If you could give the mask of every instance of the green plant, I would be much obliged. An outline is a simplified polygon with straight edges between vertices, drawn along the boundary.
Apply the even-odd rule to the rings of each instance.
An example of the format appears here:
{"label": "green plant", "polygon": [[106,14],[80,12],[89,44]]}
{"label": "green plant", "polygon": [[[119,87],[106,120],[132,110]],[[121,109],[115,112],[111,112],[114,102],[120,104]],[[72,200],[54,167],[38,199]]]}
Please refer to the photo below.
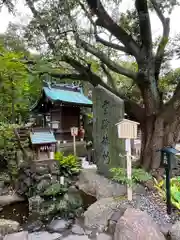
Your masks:
{"label": "green plant", "polygon": [[76,175],[80,172],[81,166],[79,159],[75,156],[73,155],[63,156],[65,155],[61,152],[57,152],[55,155],[55,160],[57,160],[59,164],[59,168],[62,175],[66,177],[70,177],[74,175]]}
{"label": "green plant", "polygon": [[[175,177],[170,180],[171,188],[171,200],[172,206],[173,204],[176,208],[180,209],[180,176],[176,177]],[[161,180],[159,183],[155,178],[154,180],[154,185],[156,189],[157,189],[160,196],[165,200],[166,198],[166,191],[165,180]]]}
{"label": "green plant", "polygon": [[111,167],[110,172],[113,173],[113,177],[112,179],[118,182],[125,184],[131,185],[136,184],[140,182],[145,182],[153,178],[152,177],[152,176],[144,170],[140,168],[136,168],[132,169],[132,177],[131,182],[127,177],[127,170],[124,168],[112,168]]}
{"label": "green plant", "polygon": [[43,196],[50,197],[50,196],[53,197],[60,195],[64,195],[68,190],[68,187],[64,185],[58,184],[60,183],[56,183],[50,186],[44,191]]}

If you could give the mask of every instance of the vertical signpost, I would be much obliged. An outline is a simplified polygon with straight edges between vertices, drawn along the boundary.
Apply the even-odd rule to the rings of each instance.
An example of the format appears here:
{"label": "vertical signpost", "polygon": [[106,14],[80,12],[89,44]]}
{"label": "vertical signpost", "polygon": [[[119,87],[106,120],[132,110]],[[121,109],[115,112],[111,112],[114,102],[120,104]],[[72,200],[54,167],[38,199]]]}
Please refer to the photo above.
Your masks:
{"label": "vertical signpost", "polygon": [[74,155],[76,155],[76,137],[78,134],[78,128],[76,127],[72,127],[71,130],[71,135],[73,138],[73,145]]}
{"label": "vertical signpost", "polygon": [[172,211],[171,206],[171,190],[170,179],[171,175],[172,163],[173,165],[175,160],[174,155],[178,153],[179,153],[179,151],[172,147],[165,147],[157,151],[161,151],[161,163],[164,168],[165,168],[166,178],[166,198],[167,214],[170,215]]}
{"label": "vertical signpost", "polygon": [[137,127],[139,124],[139,123],[132,121],[131,121],[127,119],[123,119],[123,120],[116,124],[118,129],[118,137],[121,139],[125,139],[125,142],[126,146],[125,146],[127,161],[127,176],[128,180],[127,189],[128,200],[131,201],[132,201],[132,188],[131,184],[132,180],[132,170],[131,153],[131,139],[136,139],[137,137]]}

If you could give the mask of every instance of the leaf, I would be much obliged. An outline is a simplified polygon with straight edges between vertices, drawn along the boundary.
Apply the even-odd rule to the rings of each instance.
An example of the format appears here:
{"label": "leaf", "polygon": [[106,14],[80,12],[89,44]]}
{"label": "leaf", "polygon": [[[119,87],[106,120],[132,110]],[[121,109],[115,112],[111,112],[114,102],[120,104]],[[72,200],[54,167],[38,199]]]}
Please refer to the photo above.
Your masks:
{"label": "leaf", "polygon": [[64,199],[60,199],[58,203],[56,205],[57,210],[60,211],[67,210],[68,208],[68,202]]}
{"label": "leaf", "polygon": [[47,196],[54,196],[64,194],[67,190],[67,188],[63,186],[59,183],[56,183],[52,185],[46,189],[42,195]]}

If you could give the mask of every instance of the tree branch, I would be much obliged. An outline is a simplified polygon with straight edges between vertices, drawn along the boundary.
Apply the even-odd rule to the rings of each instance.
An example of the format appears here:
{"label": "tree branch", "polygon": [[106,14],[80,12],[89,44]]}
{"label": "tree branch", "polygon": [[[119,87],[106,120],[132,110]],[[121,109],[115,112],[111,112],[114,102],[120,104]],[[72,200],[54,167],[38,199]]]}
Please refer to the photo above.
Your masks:
{"label": "tree branch", "polygon": [[91,9],[96,15],[98,19],[97,18],[96,24],[106,29],[120,41],[128,50],[135,58],[138,58],[139,53],[140,49],[138,45],[134,40],[131,35],[130,35],[121,27],[117,25],[109,15],[102,5],[100,0],[98,0],[98,4],[97,8],[95,5],[90,5],[90,1],[86,0],[89,5]]}
{"label": "tree branch", "polygon": [[146,50],[146,54],[150,55],[151,57],[152,53],[152,38],[151,25],[150,20],[147,3],[147,0],[136,0],[135,4],[138,15],[139,20],[140,32],[141,39],[142,43],[142,47]]}
{"label": "tree branch", "polygon": [[117,87],[113,78],[109,71],[107,70],[105,65],[102,63],[101,66],[104,72],[108,79],[110,84],[113,89],[117,89]]}
{"label": "tree branch", "polygon": [[99,42],[105,46],[115,49],[119,51],[122,51],[128,54],[131,54],[126,47],[122,46],[118,45],[120,44],[115,44],[107,41],[98,36],[96,23],[93,21],[92,17],[87,10],[84,5],[80,2],[79,3],[81,7],[84,11],[89,20],[94,27],[94,33],[96,41]]}
{"label": "tree branch", "polygon": [[157,14],[160,20],[164,25],[166,21],[166,19],[163,14],[161,10],[159,5],[156,0],[150,0],[153,6],[153,7]]}
{"label": "tree branch", "polygon": [[165,18],[156,0],[151,0],[151,2],[162,24],[163,28],[163,35],[158,46],[156,54],[155,65],[155,75],[156,81],[158,81],[160,70],[164,55],[165,51],[165,48],[168,42],[169,35],[170,31],[170,20],[169,18]]}
{"label": "tree branch", "polygon": [[145,118],[145,112],[144,108],[140,107],[138,104],[126,97],[123,93],[119,93],[116,89],[114,89],[106,84],[99,76],[92,72],[89,66],[85,66],[80,63],[74,59],[68,56],[64,56],[63,59],[69,64],[77,71],[81,74],[77,77],[83,76],[83,78],[77,80],[89,81],[93,86],[101,85],[108,90],[113,93],[120,98],[124,100],[125,108],[126,113],[131,117],[137,121],[141,123],[143,123]]}
{"label": "tree branch", "polygon": [[68,79],[77,80],[81,80],[86,78],[86,75],[84,74],[79,74],[75,73],[67,74],[58,73],[46,72],[41,72],[40,75],[47,74],[51,76],[52,77],[62,79]]}
{"label": "tree branch", "polygon": [[26,2],[28,6],[31,10],[34,16],[39,22],[40,27],[43,32],[47,42],[49,45],[52,51],[55,51],[56,47],[52,39],[49,34],[47,25],[44,24],[43,21],[39,15],[37,11],[34,6],[33,2],[30,0],[26,0]]}
{"label": "tree branch", "polygon": [[136,81],[137,79],[137,74],[134,72],[130,70],[124,68],[118,64],[108,58],[105,54],[83,40],[79,38],[77,38],[77,45],[84,48],[84,49],[98,58],[105,64],[113,71],[117,73],[121,74],[130,78]]}
{"label": "tree branch", "polygon": [[112,43],[105,40],[100,37],[99,37],[97,33],[95,33],[95,37],[97,42],[99,42],[105,46],[109,47],[116,50],[124,52],[128,54],[131,54],[126,47],[122,46],[121,46],[118,44]]}
{"label": "tree branch", "polygon": [[160,114],[162,116],[166,119],[167,122],[172,121],[173,116],[177,115],[177,112],[179,112],[180,106],[180,80],[179,83],[177,85],[173,95],[171,99],[165,104],[164,105],[162,110]]}

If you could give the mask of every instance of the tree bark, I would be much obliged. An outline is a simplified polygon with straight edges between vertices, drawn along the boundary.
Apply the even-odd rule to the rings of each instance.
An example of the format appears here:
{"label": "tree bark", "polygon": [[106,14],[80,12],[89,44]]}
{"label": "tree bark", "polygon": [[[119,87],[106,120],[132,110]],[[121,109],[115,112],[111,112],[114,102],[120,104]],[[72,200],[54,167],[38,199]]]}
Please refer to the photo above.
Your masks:
{"label": "tree bark", "polygon": [[150,116],[151,117],[146,117],[146,121],[145,122],[141,127],[142,132],[141,147],[141,164],[146,170],[150,170],[157,169],[160,167],[161,157],[161,152],[157,150],[163,149],[161,148],[165,147],[170,146],[175,146],[175,145],[179,139],[179,135],[175,129],[179,130],[180,126],[180,122],[173,122],[170,124],[166,124],[164,119],[162,117]]}

